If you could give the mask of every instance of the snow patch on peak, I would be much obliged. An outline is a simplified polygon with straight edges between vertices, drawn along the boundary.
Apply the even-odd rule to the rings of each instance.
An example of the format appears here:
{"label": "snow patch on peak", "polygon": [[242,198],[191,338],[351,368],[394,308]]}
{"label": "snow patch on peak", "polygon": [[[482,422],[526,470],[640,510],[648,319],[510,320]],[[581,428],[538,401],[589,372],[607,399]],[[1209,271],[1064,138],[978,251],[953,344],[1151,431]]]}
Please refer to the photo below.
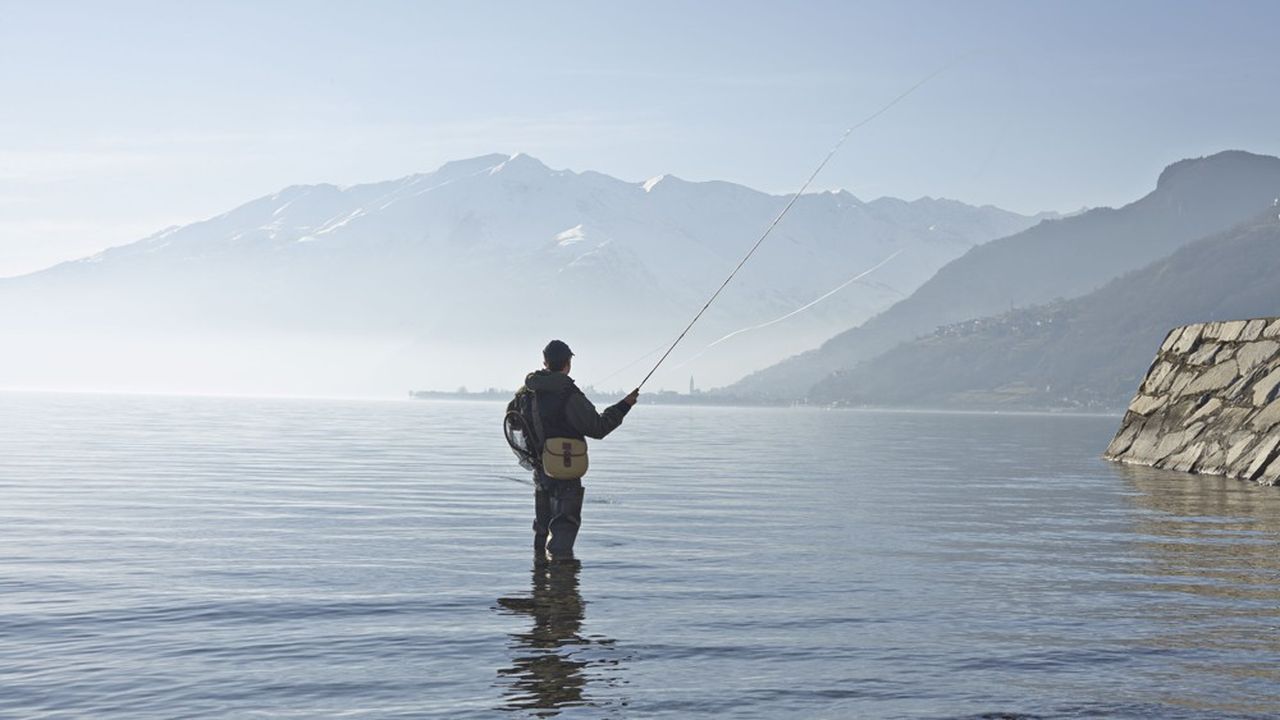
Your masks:
{"label": "snow patch on peak", "polygon": [[586,237],[582,223],[574,227],[557,234],[554,238],[558,246],[565,247],[570,246],[583,241]]}
{"label": "snow patch on peak", "polygon": [[182,226],[172,225],[148,237],[139,242],[144,245],[157,243],[167,238],[182,229]]}
{"label": "snow patch on peak", "polygon": [[662,181],[668,177],[665,173],[651,178],[647,180],[642,184],[643,190],[647,193],[652,191],[654,187],[658,185]]}
{"label": "snow patch on peak", "polygon": [[272,213],[272,217],[277,217],[279,216],[294,203],[293,198],[279,207]]}
{"label": "snow patch on peak", "polygon": [[[363,208],[359,208],[344,217],[331,219],[327,222],[314,233],[316,236],[330,233],[348,224],[354,220],[365,215],[367,211]],[[318,239],[313,236],[309,236],[299,239],[299,242]]]}
{"label": "snow patch on peak", "polygon": [[494,167],[489,171],[490,175],[495,175],[501,172],[522,171],[531,172],[544,172],[550,170],[544,163],[524,153],[515,153]]}

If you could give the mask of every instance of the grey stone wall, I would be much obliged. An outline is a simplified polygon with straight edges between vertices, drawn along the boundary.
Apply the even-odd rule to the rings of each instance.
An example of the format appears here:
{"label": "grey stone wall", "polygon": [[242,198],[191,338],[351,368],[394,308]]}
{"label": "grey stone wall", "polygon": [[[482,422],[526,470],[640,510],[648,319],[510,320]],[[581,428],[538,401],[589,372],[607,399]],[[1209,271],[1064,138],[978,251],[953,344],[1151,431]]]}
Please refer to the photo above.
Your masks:
{"label": "grey stone wall", "polygon": [[1176,470],[1221,475],[1272,485],[1280,483],[1280,318],[1258,319],[1194,324],[1176,328],[1168,334],[1104,456],[1110,460]]}

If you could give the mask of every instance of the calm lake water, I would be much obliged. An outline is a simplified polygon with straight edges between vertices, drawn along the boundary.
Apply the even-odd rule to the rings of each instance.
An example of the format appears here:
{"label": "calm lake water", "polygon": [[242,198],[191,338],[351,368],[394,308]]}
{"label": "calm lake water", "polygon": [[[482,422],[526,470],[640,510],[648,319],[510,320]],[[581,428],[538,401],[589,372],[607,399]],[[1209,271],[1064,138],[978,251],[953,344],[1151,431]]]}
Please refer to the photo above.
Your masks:
{"label": "calm lake water", "polygon": [[639,406],[613,438],[594,444],[577,562],[536,568],[530,558],[531,491],[501,438],[499,404],[267,400],[0,394],[0,717],[189,718],[266,717],[305,718],[1249,718],[1280,715],[1280,489],[1114,466],[1098,459],[1119,418],[852,412]]}

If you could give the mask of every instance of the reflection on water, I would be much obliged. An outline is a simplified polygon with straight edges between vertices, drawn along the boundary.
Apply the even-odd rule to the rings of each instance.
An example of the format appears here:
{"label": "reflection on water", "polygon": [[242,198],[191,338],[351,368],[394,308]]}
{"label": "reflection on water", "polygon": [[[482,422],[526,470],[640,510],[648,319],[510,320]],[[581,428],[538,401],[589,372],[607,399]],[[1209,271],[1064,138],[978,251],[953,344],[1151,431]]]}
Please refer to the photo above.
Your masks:
{"label": "reflection on water", "polygon": [[[586,705],[600,708],[600,703],[592,703],[586,691],[592,666],[617,666],[617,659],[587,657],[585,652],[593,647],[608,648],[615,642],[607,638],[585,636],[582,632],[585,604],[579,591],[580,562],[571,558],[551,561],[535,561],[532,571],[532,591],[529,597],[505,597],[498,600],[499,607],[512,614],[527,614],[534,623],[529,630],[512,634],[510,647],[513,657],[511,666],[499,670],[499,677],[509,683],[505,691],[505,710],[531,710],[536,717],[551,717],[558,714],[561,708]],[[614,684],[613,678],[606,678],[608,684]]]}
{"label": "reflection on water", "polygon": [[[1167,669],[1166,702],[1183,707],[1243,714],[1268,714],[1280,706],[1280,588],[1280,492],[1232,479],[1125,466],[1120,471],[1138,492],[1134,496],[1144,512],[1137,521],[1136,542],[1148,561],[1137,591],[1149,593],[1151,618],[1160,623],[1161,631],[1146,642],[1152,651],[1166,653],[1181,660],[1175,667]],[[1179,675],[1212,679],[1222,691],[1214,698],[1180,696]]]}

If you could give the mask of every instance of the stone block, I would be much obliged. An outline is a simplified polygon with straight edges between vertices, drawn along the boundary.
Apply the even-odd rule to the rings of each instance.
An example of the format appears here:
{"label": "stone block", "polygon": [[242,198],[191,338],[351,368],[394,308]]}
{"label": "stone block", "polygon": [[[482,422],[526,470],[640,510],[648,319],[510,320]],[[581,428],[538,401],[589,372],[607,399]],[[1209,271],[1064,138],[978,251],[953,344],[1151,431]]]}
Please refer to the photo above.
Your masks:
{"label": "stone block", "polygon": [[1243,440],[1247,440],[1251,442],[1257,439],[1257,434],[1251,430],[1241,426],[1238,422],[1232,426],[1236,429],[1230,432],[1225,436],[1227,443],[1233,445],[1238,442]]}
{"label": "stone block", "polygon": [[1225,466],[1226,450],[1217,442],[1207,443],[1205,451],[1198,462],[1190,469],[1195,472],[1199,472],[1213,474],[1221,474]]}
{"label": "stone block", "polygon": [[1268,338],[1280,338],[1280,319],[1276,319],[1271,321],[1263,332],[1263,337]]}
{"label": "stone block", "polygon": [[1270,340],[1258,340],[1241,346],[1236,353],[1236,360],[1240,367],[1240,372],[1244,374],[1259,366],[1268,363],[1276,356],[1277,350],[1280,350],[1280,343]]}
{"label": "stone block", "polygon": [[1260,380],[1254,383],[1252,387],[1252,405],[1260,407],[1270,402],[1275,399],[1277,386],[1280,386],[1280,367],[1273,370]]}
{"label": "stone block", "polygon": [[1267,466],[1258,476],[1254,478],[1256,482],[1264,485],[1273,486],[1280,484],[1280,456],[1271,461]]}
{"label": "stone block", "polygon": [[1175,345],[1172,351],[1180,355],[1185,355],[1193,349],[1198,341],[1203,326],[1198,324],[1196,325],[1190,325],[1185,328],[1178,341]]}
{"label": "stone block", "polygon": [[[1231,407],[1227,406],[1220,410],[1213,422],[1218,429],[1218,435],[1236,430],[1248,435],[1254,434],[1249,430],[1239,430],[1246,427],[1247,419],[1256,411],[1249,407]],[[1235,433],[1231,433],[1233,438]]]}
{"label": "stone block", "polygon": [[1195,373],[1184,370],[1176,370],[1169,375],[1168,387],[1165,391],[1171,396],[1176,398],[1184,394],[1184,391],[1195,377]]}
{"label": "stone block", "polygon": [[1174,368],[1171,363],[1163,361],[1158,361],[1148,373],[1141,386],[1140,391],[1150,394],[1155,394],[1159,392],[1162,385]]}
{"label": "stone block", "polygon": [[1179,339],[1184,329],[1180,327],[1172,330],[1168,333],[1160,348],[1160,352],[1162,353],[1171,351]]}
{"label": "stone block", "polygon": [[1164,407],[1168,401],[1168,396],[1160,396],[1138,395],[1130,404],[1128,409],[1133,412],[1143,416],[1149,415],[1154,411]]}
{"label": "stone block", "polygon": [[1273,434],[1264,439],[1262,443],[1258,445],[1256,450],[1252,454],[1252,459],[1248,467],[1243,476],[1248,479],[1254,479],[1268,463],[1272,461],[1276,448],[1277,444],[1280,444],[1280,435]]}
{"label": "stone block", "polygon": [[1208,426],[1206,422],[1200,421],[1192,422],[1186,426],[1184,433],[1184,444],[1189,443],[1194,440],[1198,439]]}
{"label": "stone block", "polygon": [[1225,466],[1232,466],[1244,455],[1246,450],[1254,444],[1256,440],[1256,436],[1248,435],[1234,442],[1227,451],[1224,460]]}
{"label": "stone block", "polygon": [[1212,417],[1223,406],[1223,402],[1220,398],[1212,397],[1199,408],[1194,411],[1188,419],[1188,422],[1194,422],[1198,420],[1205,420],[1212,423]]}
{"label": "stone block", "polygon": [[1247,321],[1232,321],[1223,323],[1219,333],[1219,340],[1225,342],[1229,342],[1237,340],[1247,325]]}
{"label": "stone block", "polygon": [[1188,356],[1187,360],[1188,364],[1201,366],[1211,364],[1215,357],[1224,346],[1219,343],[1211,341],[1204,341],[1197,350]]}
{"label": "stone block", "polygon": [[1205,443],[1198,442],[1170,456],[1164,461],[1163,466],[1169,469],[1185,472],[1191,469],[1200,458],[1205,448]]}
{"label": "stone block", "polygon": [[1235,401],[1247,402],[1247,390],[1257,378],[1256,372],[1243,375],[1225,389],[1216,392],[1215,394],[1221,397]]}
{"label": "stone block", "polygon": [[1134,440],[1142,428],[1142,420],[1138,419],[1122,427],[1113,439],[1104,453],[1104,457],[1111,458],[1117,458],[1127,452],[1132,445]]}
{"label": "stone block", "polygon": [[1238,363],[1233,359],[1216,365],[1205,371],[1189,383],[1181,394],[1193,394],[1219,390],[1226,387],[1239,378],[1240,374]]}
{"label": "stone block", "polygon": [[1188,418],[1201,404],[1200,396],[1189,396],[1171,402],[1166,410],[1158,414],[1158,418],[1162,431],[1167,432],[1178,430],[1187,429]]}
{"label": "stone block", "polygon": [[1249,420],[1249,424],[1254,428],[1260,431],[1267,431],[1280,422],[1280,400],[1273,400]]}
{"label": "stone block", "polygon": [[[1164,374],[1160,382],[1151,394],[1172,394],[1175,382],[1178,380],[1178,367],[1171,365],[1169,371]],[[1186,383],[1191,379],[1188,377]]]}
{"label": "stone block", "polygon": [[1151,464],[1163,456],[1157,456],[1156,451],[1162,436],[1158,430],[1149,425],[1144,427],[1137,433],[1128,449],[1124,454],[1125,459],[1145,464]]}
{"label": "stone block", "polygon": [[1248,479],[1247,469],[1254,459],[1252,453],[1244,453],[1233,462],[1228,465],[1223,474],[1229,477],[1244,479]]}
{"label": "stone block", "polygon": [[1188,434],[1184,431],[1180,432],[1177,431],[1164,434],[1158,438],[1156,445],[1151,452],[1151,456],[1153,460],[1158,461],[1162,460],[1179,451],[1184,448],[1189,439]]}
{"label": "stone block", "polygon": [[1257,340],[1267,325],[1267,321],[1264,319],[1249,320],[1244,330],[1241,333],[1239,340],[1245,342],[1251,342]]}

